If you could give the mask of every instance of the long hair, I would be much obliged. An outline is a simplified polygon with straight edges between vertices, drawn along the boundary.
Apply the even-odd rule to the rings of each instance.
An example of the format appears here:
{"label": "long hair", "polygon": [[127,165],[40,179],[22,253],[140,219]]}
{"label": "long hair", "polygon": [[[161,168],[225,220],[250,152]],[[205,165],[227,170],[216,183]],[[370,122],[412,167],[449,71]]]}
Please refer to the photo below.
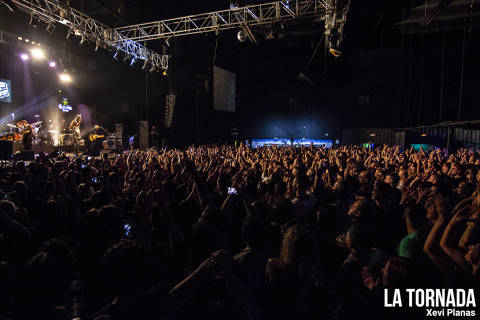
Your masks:
{"label": "long hair", "polygon": [[285,267],[295,267],[304,262],[313,262],[315,252],[314,248],[315,244],[314,239],[311,233],[301,226],[296,225],[287,229],[284,235],[280,248],[279,259]]}

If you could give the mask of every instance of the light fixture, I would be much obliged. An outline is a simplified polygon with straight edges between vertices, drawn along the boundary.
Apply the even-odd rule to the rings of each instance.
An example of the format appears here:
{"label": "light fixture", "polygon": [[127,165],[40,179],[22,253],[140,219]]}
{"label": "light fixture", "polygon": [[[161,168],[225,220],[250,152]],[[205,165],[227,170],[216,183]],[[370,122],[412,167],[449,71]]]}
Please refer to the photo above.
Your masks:
{"label": "light fixture", "polygon": [[60,81],[66,83],[70,83],[72,81],[72,77],[68,73],[64,72],[63,74],[62,72],[59,76]]}
{"label": "light fixture", "polygon": [[31,50],[32,57],[37,60],[44,59],[45,57],[45,53],[42,49],[38,48],[35,48]]}
{"label": "light fixture", "polygon": [[100,42],[98,39],[96,42],[95,51],[99,51],[98,50],[100,46]]}
{"label": "light fixture", "polygon": [[23,38],[19,36],[18,39],[18,40],[22,41],[23,39]]}
{"label": "light fixture", "polygon": [[85,43],[86,39],[85,34],[82,34],[81,36],[80,45],[83,45]]}
{"label": "light fixture", "polygon": [[46,28],[45,31],[51,34],[53,33],[56,27],[54,22],[52,21],[48,23]]}
{"label": "light fixture", "polygon": [[51,68],[56,68],[56,62],[54,61],[50,61],[49,66]]}
{"label": "light fixture", "polygon": [[141,69],[143,70],[147,70],[146,69],[148,65],[149,60],[147,59],[145,59],[145,61]]}
{"label": "light fixture", "polygon": [[34,41],[31,42],[33,46],[34,45],[37,43]]}
{"label": "light fixture", "polygon": [[25,42],[29,43],[31,41],[29,39],[25,39]]}
{"label": "light fixture", "polygon": [[167,70],[163,70],[162,74],[163,76],[167,76],[168,74],[167,75]]}
{"label": "light fixture", "polygon": [[29,59],[29,58],[28,54],[24,53],[23,52],[20,56],[20,58],[24,61],[30,60]]}
{"label": "light fixture", "polygon": [[72,32],[72,31],[70,28],[67,33],[66,39],[68,40],[71,36]]}
{"label": "light fixture", "polygon": [[427,137],[427,134],[426,133],[422,133],[421,136],[422,137]]}
{"label": "light fixture", "polygon": [[134,56],[131,61],[130,64],[130,66],[133,66],[134,65],[136,61],[136,57]]}
{"label": "light fixture", "polygon": [[237,33],[237,37],[238,41],[243,42],[245,42],[247,39],[247,37],[246,33],[241,30]]}
{"label": "light fixture", "polygon": [[114,53],[113,58],[116,60],[118,60],[118,57],[117,59],[119,51],[118,50]]}

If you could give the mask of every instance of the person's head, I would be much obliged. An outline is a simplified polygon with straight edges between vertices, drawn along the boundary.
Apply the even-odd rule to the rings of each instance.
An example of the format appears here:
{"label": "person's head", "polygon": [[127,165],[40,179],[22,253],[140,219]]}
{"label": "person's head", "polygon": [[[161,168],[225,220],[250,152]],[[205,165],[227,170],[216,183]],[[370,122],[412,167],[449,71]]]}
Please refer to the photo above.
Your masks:
{"label": "person's head", "polygon": [[407,258],[395,256],[389,259],[386,264],[383,270],[383,276],[382,281],[384,286],[388,288],[408,288],[413,286],[416,279],[414,266],[411,260]]}
{"label": "person's head", "polygon": [[101,263],[105,274],[105,278],[108,282],[108,286],[115,290],[117,295],[135,295],[139,286],[139,281],[141,277],[142,267],[141,261],[143,261],[140,249],[135,241],[129,240],[122,240],[121,242],[115,245],[108,250],[103,257]]}
{"label": "person's head", "polygon": [[368,250],[371,246],[372,242],[372,234],[370,228],[364,225],[354,224],[348,231],[346,237],[346,243],[347,247],[353,250],[362,251]]}
{"label": "person's head", "polygon": [[398,175],[392,172],[385,174],[385,178],[384,182],[389,185],[393,187],[395,187],[398,182]]}
{"label": "person's head", "polygon": [[279,259],[285,266],[296,267],[303,262],[310,262],[314,261],[316,252],[315,247],[315,242],[312,233],[303,227],[296,225],[287,229],[283,236],[283,239],[280,248]]}
{"label": "person's head", "polygon": [[362,199],[355,201],[350,207],[348,213],[352,220],[356,222],[369,222],[373,218],[375,207],[374,209],[374,204],[371,200],[367,199]]}
{"label": "person's head", "polygon": [[456,190],[457,195],[458,195],[463,198],[471,196],[474,190],[474,185],[468,182],[463,181],[461,182],[460,182]]}
{"label": "person's head", "polygon": [[364,170],[363,171],[362,170],[358,176],[358,182],[361,184],[368,184],[369,180],[369,175],[368,171]]}

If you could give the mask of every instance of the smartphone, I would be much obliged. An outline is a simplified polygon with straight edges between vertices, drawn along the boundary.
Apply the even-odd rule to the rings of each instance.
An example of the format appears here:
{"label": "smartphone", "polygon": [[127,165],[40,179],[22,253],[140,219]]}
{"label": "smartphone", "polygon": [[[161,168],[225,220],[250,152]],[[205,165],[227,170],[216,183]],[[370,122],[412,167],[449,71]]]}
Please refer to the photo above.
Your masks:
{"label": "smartphone", "polygon": [[128,224],[124,224],[123,228],[124,234],[124,236],[128,238],[129,237],[131,236],[131,229],[132,229],[131,225],[127,223]]}
{"label": "smartphone", "polygon": [[232,187],[228,187],[227,192],[229,195],[232,194],[238,194],[237,190],[235,189],[237,188]]}

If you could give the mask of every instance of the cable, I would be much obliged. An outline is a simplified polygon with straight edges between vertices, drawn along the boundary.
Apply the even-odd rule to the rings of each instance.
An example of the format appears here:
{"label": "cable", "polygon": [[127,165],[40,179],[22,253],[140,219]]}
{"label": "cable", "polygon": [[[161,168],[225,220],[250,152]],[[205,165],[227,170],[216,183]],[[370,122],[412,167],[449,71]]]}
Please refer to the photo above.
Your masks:
{"label": "cable", "polygon": [[213,62],[213,66],[215,66],[217,53],[218,46],[219,40],[219,35],[217,32],[216,37],[216,42],[214,52]]}
{"label": "cable", "polygon": [[326,35],[322,34],[322,38],[319,41],[309,61],[304,71],[304,74],[307,74],[307,72],[310,66],[313,61],[314,57],[315,57],[319,47],[320,47],[320,45],[323,41],[325,36]]}

